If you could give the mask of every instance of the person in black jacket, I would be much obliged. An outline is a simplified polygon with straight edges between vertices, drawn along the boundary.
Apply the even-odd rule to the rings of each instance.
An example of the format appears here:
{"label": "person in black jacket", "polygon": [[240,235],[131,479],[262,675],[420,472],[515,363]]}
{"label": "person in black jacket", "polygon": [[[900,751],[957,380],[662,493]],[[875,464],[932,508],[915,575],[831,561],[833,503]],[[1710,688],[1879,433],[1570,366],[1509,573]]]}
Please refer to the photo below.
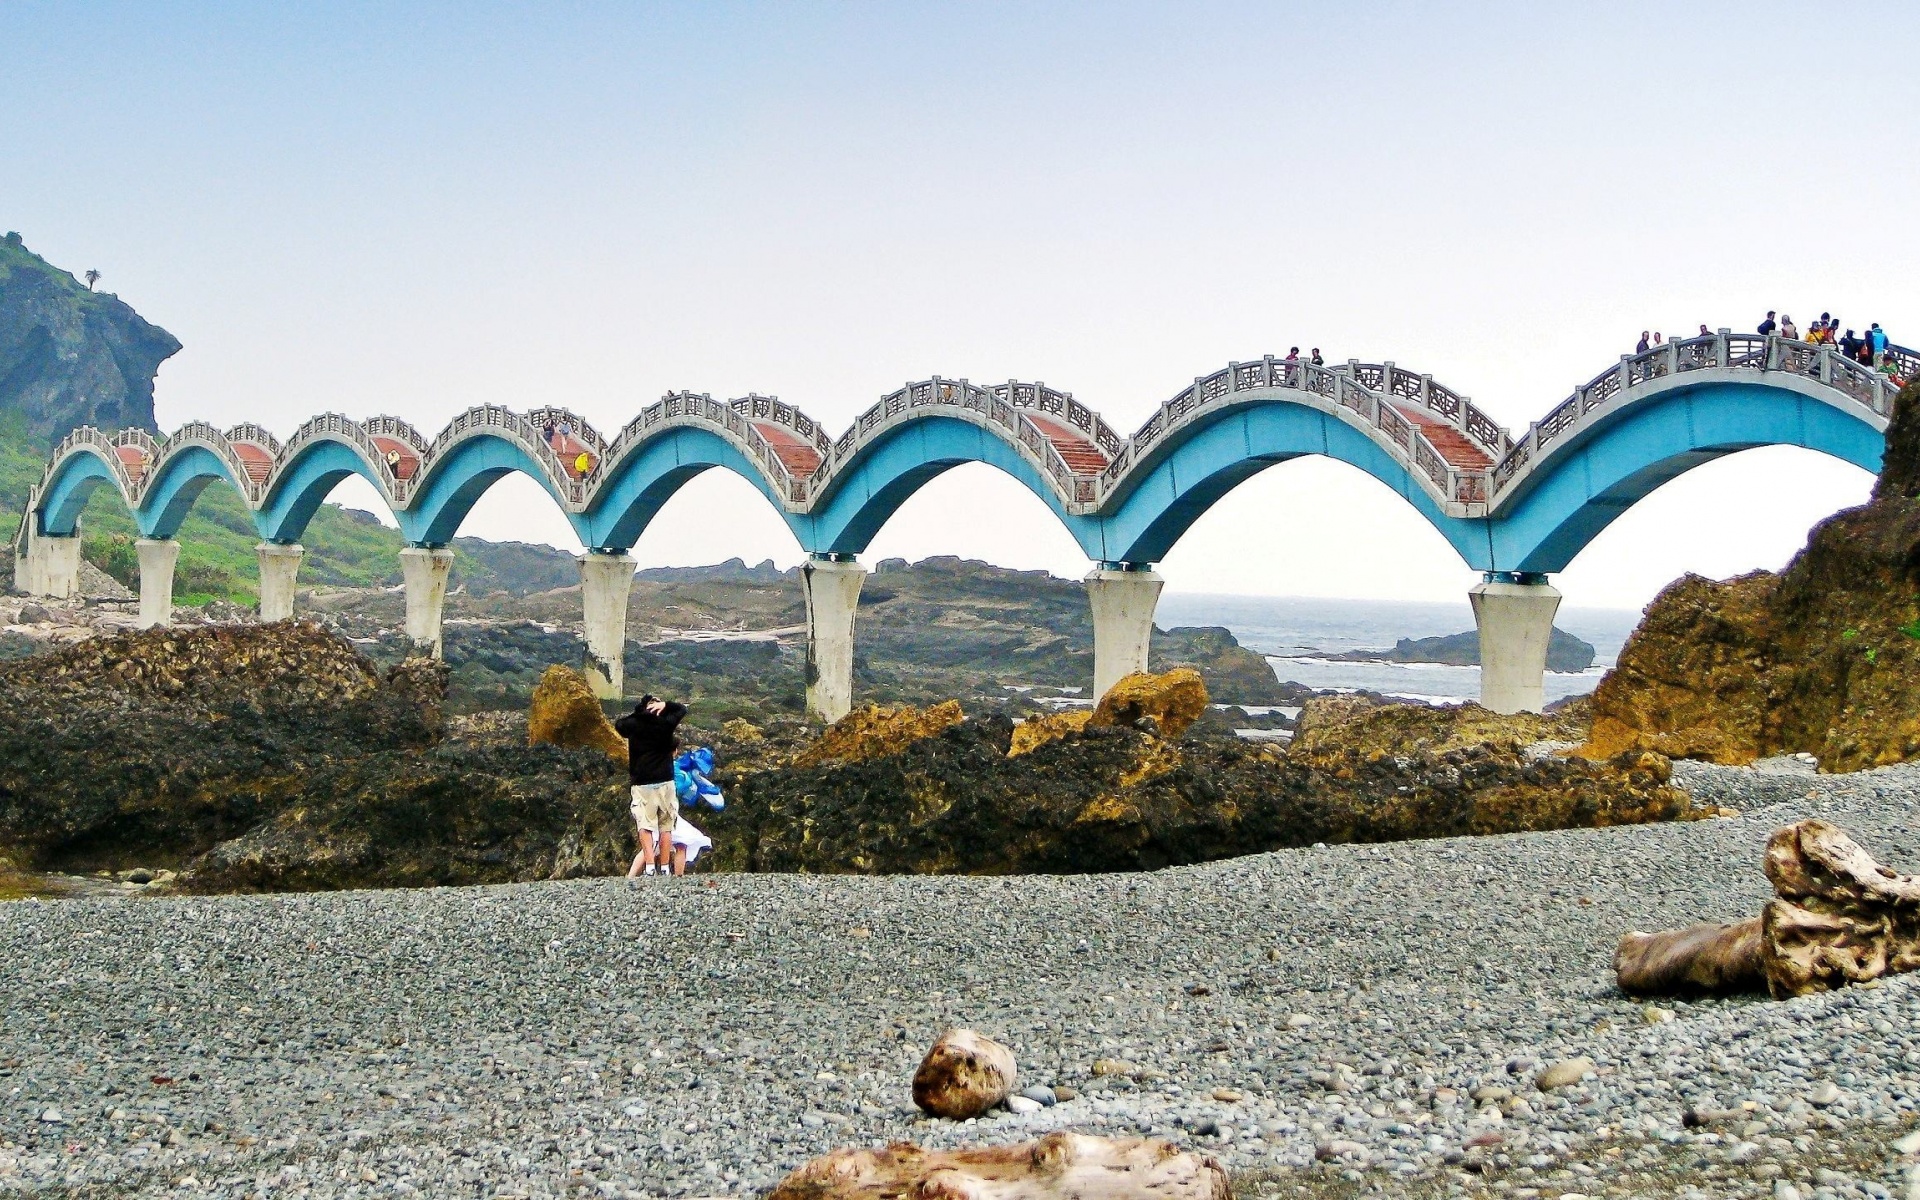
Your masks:
{"label": "person in black jacket", "polygon": [[639,851],[628,873],[629,880],[641,874],[654,875],[671,873],[673,831],[679,815],[674,780],[674,760],[678,742],[675,730],[687,712],[685,705],[648,695],[641,698],[632,712],[615,721],[615,729],[628,741],[631,811],[638,827]]}

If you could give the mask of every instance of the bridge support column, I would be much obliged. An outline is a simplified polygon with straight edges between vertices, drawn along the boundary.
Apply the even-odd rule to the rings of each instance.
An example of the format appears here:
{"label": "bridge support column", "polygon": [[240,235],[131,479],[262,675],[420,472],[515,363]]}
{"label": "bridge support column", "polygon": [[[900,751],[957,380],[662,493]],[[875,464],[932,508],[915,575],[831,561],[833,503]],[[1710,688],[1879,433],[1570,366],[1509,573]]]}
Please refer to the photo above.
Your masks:
{"label": "bridge support column", "polygon": [[[76,598],[80,593],[79,578],[82,540],[78,526],[70,536],[55,536],[29,531],[16,559],[14,585],[17,590],[32,595],[60,599]],[[36,518],[30,508],[22,519],[31,522]]]}
{"label": "bridge support column", "polygon": [[256,547],[259,571],[259,616],[263,623],[291,620],[294,616],[295,582],[304,554],[302,545],[261,542]]}
{"label": "bridge support column", "polygon": [[1544,708],[1544,672],[1550,634],[1562,595],[1539,575],[1492,576],[1469,592],[1479,634],[1481,669],[1481,705],[1497,713],[1538,712]]}
{"label": "bridge support column", "polygon": [[162,540],[140,538],[135,542],[140,572],[140,601],[138,627],[142,629],[171,625],[175,568],[180,550],[179,542],[170,539]]}
{"label": "bridge support column", "polygon": [[1103,564],[1084,577],[1093,618],[1095,647],[1094,695],[1096,703],[1119,680],[1129,674],[1147,670],[1154,613],[1165,580],[1146,564]]}
{"label": "bridge support column", "polygon": [[406,602],[406,631],[416,656],[442,657],[442,613],[449,575],[454,556],[452,550],[410,546],[400,552]]}
{"label": "bridge support column", "polygon": [[810,558],[800,569],[807,616],[806,702],[809,715],[831,723],[846,715],[852,707],[854,627],[859,595],[867,569],[851,559]]}
{"label": "bridge support column", "polygon": [[583,588],[585,651],[584,670],[596,695],[604,699],[620,699],[624,691],[624,661],[629,597],[635,570],[635,559],[625,552],[590,551],[579,559]]}

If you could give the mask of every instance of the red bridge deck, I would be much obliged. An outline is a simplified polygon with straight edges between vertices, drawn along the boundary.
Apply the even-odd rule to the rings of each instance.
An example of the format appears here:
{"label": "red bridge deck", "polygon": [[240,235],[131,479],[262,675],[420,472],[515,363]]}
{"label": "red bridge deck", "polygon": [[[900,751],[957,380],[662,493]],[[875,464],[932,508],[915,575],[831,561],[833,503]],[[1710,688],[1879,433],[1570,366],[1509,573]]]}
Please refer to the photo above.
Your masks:
{"label": "red bridge deck", "polygon": [[1485,451],[1454,426],[1445,422],[1423,408],[1395,403],[1394,407],[1422,432],[1446,462],[1457,470],[1468,471],[1483,471],[1491,467],[1492,461]]}
{"label": "red bridge deck", "polygon": [[766,421],[751,421],[753,427],[765,440],[792,476],[799,479],[809,478],[820,465],[822,458],[815,446],[793,430],[777,423]]}
{"label": "red bridge deck", "polygon": [[1073,473],[1080,476],[1097,475],[1108,466],[1109,460],[1097,445],[1080,429],[1050,415],[1027,410],[1025,414],[1050,441]]}

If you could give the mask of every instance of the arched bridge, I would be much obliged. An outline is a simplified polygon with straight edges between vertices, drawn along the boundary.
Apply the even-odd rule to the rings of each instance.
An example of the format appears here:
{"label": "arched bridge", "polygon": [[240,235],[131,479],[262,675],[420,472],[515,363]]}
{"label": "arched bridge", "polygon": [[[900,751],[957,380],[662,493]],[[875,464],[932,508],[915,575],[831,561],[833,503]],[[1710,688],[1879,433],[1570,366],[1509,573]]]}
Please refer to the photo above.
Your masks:
{"label": "arched bridge", "polygon": [[987,462],[1020,480],[1052,510],[1097,566],[1088,581],[1096,618],[1097,689],[1143,664],[1160,578],[1149,569],[1213,503],[1244,479],[1276,463],[1314,453],[1350,462],[1402,495],[1487,579],[1473,594],[1484,646],[1483,699],[1501,709],[1539,706],[1546,637],[1559,594],[1545,584],[1621,512],[1670,478],[1715,457],[1760,445],[1803,445],[1876,470],[1896,382],[1920,375],[1920,355],[1894,347],[1876,369],[1845,358],[1832,347],[1724,331],[1619,359],[1518,436],[1504,429],[1457,391],[1393,363],[1321,365],[1270,357],[1231,364],[1182,388],[1128,438],[1068,394],[1031,382],[982,385],[934,377],[884,396],[837,438],[795,407],[758,394],[728,401],[675,392],[645,409],[609,440],[567,409],[471,408],[431,440],[398,418],[314,417],[283,443],[253,424],[223,431],[195,422],[159,442],[143,432],[77,429],[55,448],[16,540],[17,586],[44,594],[70,594],[77,573],[79,516],[92,491],[109,486],[134,514],[141,536],[143,621],[163,623],[170,614],[174,535],[202,489],[217,481],[236,489],[260,532],[262,617],[290,617],[300,535],[324,498],[349,474],[366,479],[389,506],[410,546],[403,553],[411,635],[437,652],[450,541],[475,502],[506,473],[526,474],[548,492],[590,551],[583,560],[590,663],[602,688],[617,695],[632,547],[664,503],[694,475],[719,466],[757,486],[808,552],[809,699],[822,715],[837,716],[850,704],[852,621],[863,571],[855,560],[898,507],[934,476],[962,462]]}

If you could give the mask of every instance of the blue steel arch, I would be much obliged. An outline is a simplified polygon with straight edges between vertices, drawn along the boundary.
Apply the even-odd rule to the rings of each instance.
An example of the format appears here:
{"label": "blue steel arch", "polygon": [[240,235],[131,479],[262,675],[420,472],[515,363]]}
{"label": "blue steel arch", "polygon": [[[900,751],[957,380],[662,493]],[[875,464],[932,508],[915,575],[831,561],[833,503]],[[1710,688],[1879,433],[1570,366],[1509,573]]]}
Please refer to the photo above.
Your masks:
{"label": "blue steel arch", "polygon": [[142,489],[140,502],[132,514],[142,537],[154,539],[172,539],[202,492],[215,481],[224,481],[238,492],[244,504],[248,499],[246,485],[234,478],[228,465],[220,456],[200,445],[189,445],[151,466],[152,476]]}
{"label": "blue steel arch", "polygon": [[352,474],[365,479],[385,502],[386,491],[377,470],[356,449],[344,441],[324,436],[300,448],[276,473],[273,486],[255,519],[264,540],[285,543],[299,542],[312,518],[337,485]]}
{"label": "blue steel arch", "polygon": [[91,446],[79,446],[59,464],[43,486],[38,505],[39,533],[57,536],[71,536],[92,493],[101,486],[107,486],[127,504],[113,470],[99,451]]}
{"label": "blue steel arch", "polygon": [[729,440],[707,429],[691,426],[673,426],[640,442],[604,469],[603,481],[586,513],[569,515],[577,534],[585,546],[625,552],[636,543],[662,507],[681,487],[702,472],[719,467],[747,479],[768,501],[798,539],[801,535],[797,522],[758,466]]}
{"label": "blue steel arch", "polygon": [[884,437],[864,446],[848,464],[837,471],[830,489],[795,524],[804,547],[814,553],[859,554],[898,508],[922,486],[945,471],[968,462],[983,462],[1013,477],[1042,500],[1090,557],[1099,558],[1101,519],[1077,515],[1067,511],[1056,492],[1006,435],[995,429],[935,412],[903,420]]}
{"label": "blue steel arch", "polygon": [[1237,485],[1269,466],[1307,455],[1323,455],[1359,468],[1404,498],[1465,557],[1473,539],[1472,523],[1448,516],[1421,484],[1373,438],[1332,413],[1282,396],[1249,401],[1216,413],[1210,420],[1196,421],[1170,433],[1161,454],[1098,522],[1098,544],[1089,556],[1109,561],[1154,562],[1162,558],[1194,522]]}
{"label": "blue steel arch", "polygon": [[570,510],[565,497],[555,494],[548,474],[516,441],[484,428],[457,443],[427,464],[408,505],[395,513],[404,537],[413,545],[441,546],[450,542],[475,503],[498,480],[515,471],[531,478],[554,500],[580,533],[580,521]]}
{"label": "blue steel arch", "polygon": [[1483,570],[1544,573],[1560,571],[1622,512],[1663,484],[1704,463],[1737,451],[1772,445],[1791,445],[1822,452],[1877,473],[1884,449],[1884,436],[1861,408],[1843,408],[1797,389],[1770,382],[1726,381],[1676,387],[1607,414],[1541,464],[1530,487],[1504,501],[1485,525],[1484,550],[1467,556],[1469,563]]}

